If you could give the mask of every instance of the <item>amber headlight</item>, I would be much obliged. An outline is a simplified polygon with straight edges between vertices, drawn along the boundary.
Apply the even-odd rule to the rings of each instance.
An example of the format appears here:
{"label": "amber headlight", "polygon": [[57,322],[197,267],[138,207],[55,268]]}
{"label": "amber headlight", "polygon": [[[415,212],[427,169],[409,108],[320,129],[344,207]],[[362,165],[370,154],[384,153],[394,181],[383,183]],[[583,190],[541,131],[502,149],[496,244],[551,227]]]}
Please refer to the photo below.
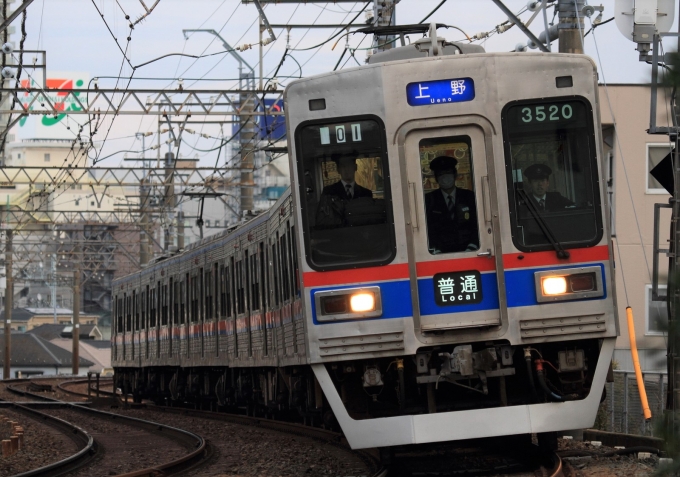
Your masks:
{"label": "amber headlight", "polygon": [[543,295],[547,296],[551,296],[558,295],[566,293],[567,289],[567,281],[565,277],[548,276],[542,279],[541,284]]}
{"label": "amber headlight", "polygon": [[374,318],[382,315],[382,308],[380,287],[376,286],[372,287],[356,288],[320,291],[314,293],[314,297],[316,305],[316,318],[318,322],[344,320],[362,318]]}
{"label": "amber headlight", "polygon": [[576,267],[567,269],[549,270],[534,273],[537,299],[539,303],[600,297],[604,296],[603,274],[603,270],[601,266],[591,266],[587,267]]}
{"label": "amber headlight", "polygon": [[351,311],[356,313],[361,312],[369,312],[375,310],[375,295],[371,292],[362,292],[351,295],[350,301],[350,305]]}

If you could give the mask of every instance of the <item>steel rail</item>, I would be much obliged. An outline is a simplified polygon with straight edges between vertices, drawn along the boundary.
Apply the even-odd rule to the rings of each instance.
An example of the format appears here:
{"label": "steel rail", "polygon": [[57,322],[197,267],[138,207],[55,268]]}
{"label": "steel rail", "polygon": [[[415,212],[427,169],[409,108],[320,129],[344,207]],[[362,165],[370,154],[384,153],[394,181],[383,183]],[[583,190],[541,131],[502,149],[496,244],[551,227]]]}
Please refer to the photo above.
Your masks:
{"label": "steel rail", "polygon": [[161,413],[178,414],[196,416],[246,426],[253,426],[275,431],[307,437],[341,447],[345,450],[356,453],[366,463],[379,469],[370,477],[386,477],[389,471],[381,466],[377,455],[367,450],[352,450],[343,435],[339,433],[295,423],[245,416],[237,414],[192,410],[181,408],[175,408],[146,404],[145,407]]}
{"label": "steel rail", "polygon": [[7,401],[2,401],[3,407],[11,407],[16,410],[59,431],[74,442],[80,449],[78,452],[60,461],[35,469],[15,475],[14,477],[31,477],[35,476],[54,477],[68,474],[85,466],[96,456],[98,447],[91,435],[81,428],[59,418],[41,412],[21,404]]}
{"label": "steel rail", "polygon": [[[68,394],[84,397],[92,397],[92,395],[68,389],[64,386],[83,384],[88,383],[87,379],[77,379],[75,380],[65,381],[58,384],[57,387],[62,391]],[[99,392],[99,394],[109,397],[116,397],[120,396],[114,391],[110,391],[104,390],[99,389],[98,391],[90,385],[90,390],[93,392]],[[112,378],[100,378],[100,384],[107,384],[112,383]],[[96,384],[91,380],[88,381],[92,384]]]}
{"label": "steel rail", "polygon": [[[128,425],[142,429],[152,434],[166,437],[180,443],[185,447],[193,451],[175,460],[155,466],[124,474],[118,474],[119,477],[156,477],[160,475],[167,475],[190,469],[199,465],[210,456],[208,445],[204,438],[194,433],[163,424],[122,415],[93,409],[86,407],[81,403],[70,403],[34,393],[18,389],[11,384],[6,387],[12,392],[61,405],[65,408],[107,419],[120,421]],[[40,473],[27,475],[45,475]],[[49,475],[64,475],[61,473]]]}

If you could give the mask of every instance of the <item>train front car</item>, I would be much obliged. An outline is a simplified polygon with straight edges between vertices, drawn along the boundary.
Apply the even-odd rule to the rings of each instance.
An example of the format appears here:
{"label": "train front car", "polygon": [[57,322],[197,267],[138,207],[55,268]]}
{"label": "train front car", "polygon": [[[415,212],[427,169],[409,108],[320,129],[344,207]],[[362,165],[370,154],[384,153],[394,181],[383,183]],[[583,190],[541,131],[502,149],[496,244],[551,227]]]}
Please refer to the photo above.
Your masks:
{"label": "train front car", "polygon": [[298,227],[310,365],[339,423],[353,448],[379,447],[494,436],[534,433],[550,444],[555,431],[592,426],[600,402],[618,330],[606,198],[603,187],[596,68],[587,56],[558,54],[444,54],[457,48],[439,43],[440,57],[409,47],[376,57],[367,66],[296,81],[287,87],[285,98]]}

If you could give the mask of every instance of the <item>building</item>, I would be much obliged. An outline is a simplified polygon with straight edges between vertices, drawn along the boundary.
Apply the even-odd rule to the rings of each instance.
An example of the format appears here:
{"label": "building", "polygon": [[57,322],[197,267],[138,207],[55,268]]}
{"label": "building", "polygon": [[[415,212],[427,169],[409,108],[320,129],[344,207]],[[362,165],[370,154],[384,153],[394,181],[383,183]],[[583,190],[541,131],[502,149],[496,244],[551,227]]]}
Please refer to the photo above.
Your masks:
{"label": "building", "polygon": [[[626,317],[626,306],[633,309],[637,345],[643,372],[666,372],[667,322],[666,302],[651,300],[654,228],[654,203],[668,204],[670,196],[648,172],[674,148],[666,135],[647,135],[650,115],[650,86],[641,84],[600,85],[600,97],[605,159],[605,175],[611,207],[612,230],[616,263],[616,288],[619,316],[621,328],[614,355],[614,359],[621,370],[633,371]],[[670,119],[669,107],[670,93],[659,90],[657,126],[667,126]],[[661,209],[660,248],[668,248],[667,241],[670,224],[670,209]],[[659,258],[660,283],[666,284],[668,258],[663,253]]]}
{"label": "building", "polygon": [[[2,379],[19,377],[19,372],[23,377],[39,375],[47,375],[72,374],[72,353],[36,335],[27,333],[11,333],[11,364],[9,377],[2,376]],[[89,368],[95,363],[80,356],[79,363],[79,375],[86,375]],[[4,349],[5,334],[0,334],[0,343]],[[4,353],[0,353],[0,366],[4,366]]]}
{"label": "building", "polygon": [[[21,332],[27,332],[43,325],[54,324],[56,315],[57,326],[71,325],[73,320],[73,310],[58,308],[56,310],[51,308],[16,308],[12,310],[10,327],[12,331]],[[99,317],[98,315],[79,314],[79,319],[81,326],[93,325],[96,327]],[[5,317],[5,310],[0,311],[0,321],[3,321]],[[101,334],[98,329],[95,334],[101,338]]]}
{"label": "building", "polygon": [[[97,326],[93,324],[80,326],[79,341],[79,349],[80,357],[92,362],[93,364],[89,366],[88,371],[93,372],[102,372],[102,370],[111,367],[111,344],[110,340],[102,340],[102,334]],[[35,335],[69,352],[73,350],[73,327],[70,325],[58,324],[43,324],[26,332]]]}

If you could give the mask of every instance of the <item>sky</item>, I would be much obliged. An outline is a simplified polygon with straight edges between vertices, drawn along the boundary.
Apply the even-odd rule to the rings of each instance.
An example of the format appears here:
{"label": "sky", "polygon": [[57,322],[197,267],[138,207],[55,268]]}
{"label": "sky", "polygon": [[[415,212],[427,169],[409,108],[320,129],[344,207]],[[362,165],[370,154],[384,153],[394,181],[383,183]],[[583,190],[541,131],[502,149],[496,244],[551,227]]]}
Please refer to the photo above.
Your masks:
{"label": "sky", "polygon": [[[176,78],[183,78],[184,88],[209,89],[234,88],[238,74],[238,63],[232,56],[224,54],[221,42],[208,33],[194,33],[185,38],[182,29],[215,29],[232,47],[259,42],[257,15],[255,4],[242,4],[240,0],[160,0],[152,13],[129,32],[127,16],[134,21],[145,12],[140,0],[35,0],[28,8],[24,50],[46,50],[48,72],[85,72],[92,78],[98,77],[100,87],[125,87],[129,80],[117,78],[131,75],[132,69],[124,58],[120,48],[126,49],[131,65],[139,65],[167,54],[215,55],[196,59],[172,55],[136,69],[130,88],[177,88]],[[279,69],[278,77],[281,84],[301,75],[305,77],[331,71],[340,57],[347,41],[351,48],[368,48],[372,39],[361,34],[353,34],[341,39],[333,50],[335,39],[318,48],[310,48],[324,42],[338,31],[333,29],[291,29],[290,34],[280,28],[275,30],[277,40],[264,48],[263,71],[265,78],[270,77],[279,64],[287,45],[293,49]],[[623,36],[613,21],[598,28],[585,39],[585,50],[597,63],[601,80],[610,83],[642,83],[650,81],[650,66],[639,63],[635,45]],[[449,0],[428,20],[458,27],[470,36],[489,31],[507,19],[491,0]],[[365,4],[359,3],[266,5],[265,13],[272,24],[345,24],[357,15]],[[114,121],[98,157],[113,156],[101,163],[110,166],[122,165],[123,151],[140,151],[141,143],[133,137],[135,132],[156,131],[156,117],[119,116]],[[403,0],[397,5],[396,24],[418,23],[439,4],[441,0]],[[516,26],[501,34],[496,34],[481,42],[488,52],[512,51],[518,43],[526,43],[526,37]],[[189,157],[197,156],[203,165],[214,165],[216,152],[200,152],[219,144],[219,140],[192,135],[180,152]],[[355,67],[366,59],[366,50],[356,50],[355,59],[346,54],[339,68]],[[259,73],[258,46],[240,54]],[[465,40],[465,36],[456,29],[439,29],[439,35],[454,41]],[[231,132],[213,125],[202,127],[201,132],[217,137]],[[614,0],[602,0],[604,21],[614,16]],[[521,12],[528,3],[524,0],[506,0],[505,4],[514,12]],[[539,15],[530,27],[537,36],[543,29],[543,18]],[[13,23],[16,29],[12,39],[19,46],[21,17]],[[102,140],[108,124],[93,139]],[[356,21],[366,21],[365,13],[360,13]],[[147,146],[157,138],[152,135],[147,141]],[[531,12],[520,15],[525,22]],[[149,7],[156,0],[143,0]],[[668,40],[667,52],[674,49]],[[590,29],[590,20],[586,19],[586,29]],[[549,20],[554,11],[549,8]]]}

